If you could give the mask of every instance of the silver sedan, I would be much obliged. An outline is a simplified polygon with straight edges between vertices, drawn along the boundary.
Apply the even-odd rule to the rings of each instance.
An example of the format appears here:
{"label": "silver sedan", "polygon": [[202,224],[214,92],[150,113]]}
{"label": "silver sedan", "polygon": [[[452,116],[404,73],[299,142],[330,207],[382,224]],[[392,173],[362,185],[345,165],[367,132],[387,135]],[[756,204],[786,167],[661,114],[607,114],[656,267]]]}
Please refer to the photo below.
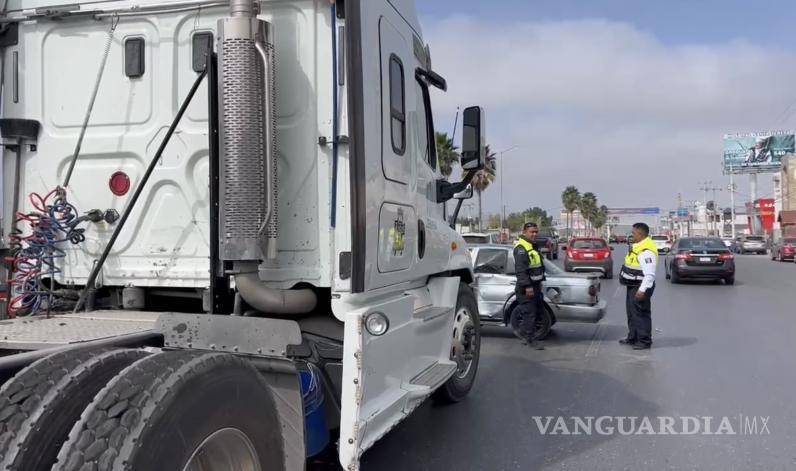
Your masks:
{"label": "silver sedan", "polygon": [[[575,322],[596,323],[604,316],[607,302],[599,298],[600,288],[599,273],[571,273],[565,272],[551,262],[544,260],[546,271],[546,279],[543,283],[545,315],[541,317],[537,326],[537,338],[544,338],[556,322]],[[469,248],[472,254],[476,279],[475,284],[479,311],[482,323],[497,323],[507,325],[511,323],[511,313],[516,305],[514,293],[516,281],[512,247],[504,245],[476,245]]]}

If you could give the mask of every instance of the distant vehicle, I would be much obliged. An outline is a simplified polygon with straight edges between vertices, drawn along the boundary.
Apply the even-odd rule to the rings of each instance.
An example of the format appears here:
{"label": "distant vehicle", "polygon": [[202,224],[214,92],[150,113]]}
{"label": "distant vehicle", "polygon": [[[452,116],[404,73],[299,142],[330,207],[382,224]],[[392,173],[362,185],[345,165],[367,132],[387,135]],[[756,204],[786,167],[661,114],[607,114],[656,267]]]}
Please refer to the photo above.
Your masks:
{"label": "distant vehicle", "polygon": [[608,242],[611,244],[617,243],[617,239],[616,235],[611,234],[609,237]]}
{"label": "distant vehicle", "polygon": [[672,243],[669,237],[665,235],[652,235],[651,238],[655,244],[658,250],[659,254],[664,254],[668,253],[671,249]]}
{"label": "distant vehicle", "polygon": [[722,241],[726,247],[732,250],[734,241],[732,238],[722,238]]}
{"label": "distant vehicle", "polygon": [[714,237],[689,237],[678,240],[673,246],[671,251],[665,258],[664,264],[665,270],[665,277],[673,283],[678,283],[686,279],[712,279],[716,280],[723,279],[728,286],[734,284],[735,278],[735,264],[733,255],[721,239]]}
{"label": "distant vehicle", "polygon": [[570,242],[565,253],[564,264],[564,271],[569,272],[600,271],[605,278],[609,279],[613,278],[613,269],[614,263],[612,255],[613,248],[608,245],[604,239],[598,238],[574,238]]}
{"label": "distant vehicle", "polygon": [[736,253],[743,254],[751,252],[759,254],[765,254],[767,251],[767,245],[765,236],[759,235],[743,235],[736,243]]}
{"label": "distant vehicle", "polygon": [[771,248],[771,259],[780,261],[780,262],[788,260],[794,260],[796,255],[796,238],[792,237],[781,238],[781,239],[773,244]]}
{"label": "distant vehicle", "polygon": [[615,242],[619,244],[623,244],[628,243],[628,236],[624,235],[615,235],[614,238],[615,238]]}
{"label": "distant vehicle", "polygon": [[554,229],[541,227],[536,238],[532,243],[537,250],[549,260],[558,259],[559,255],[559,240],[558,235]]}
{"label": "distant vehicle", "polygon": [[502,242],[499,233],[468,233],[461,235],[468,244],[501,244]]}
{"label": "distant vehicle", "polygon": [[[546,279],[543,283],[545,311],[537,326],[537,340],[546,337],[556,322],[572,322],[595,323],[604,317],[607,301],[599,299],[600,282],[598,274],[586,274],[566,273],[549,261],[545,260]],[[513,310],[516,306],[514,290],[516,285],[515,269],[512,248],[505,245],[483,245],[469,247],[473,261],[478,308],[482,323],[494,323],[511,326]]]}

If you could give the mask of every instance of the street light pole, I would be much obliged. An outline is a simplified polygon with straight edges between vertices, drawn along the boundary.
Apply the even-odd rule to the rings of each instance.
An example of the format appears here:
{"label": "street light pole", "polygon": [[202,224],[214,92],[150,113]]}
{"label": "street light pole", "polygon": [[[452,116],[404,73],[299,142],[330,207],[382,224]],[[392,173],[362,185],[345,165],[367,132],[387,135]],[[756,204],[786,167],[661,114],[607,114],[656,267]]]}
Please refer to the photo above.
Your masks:
{"label": "street light pole", "polygon": [[519,147],[520,146],[513,145],[508,148],[498,152],[499,157],[500,161],[500,205],[502,209],[502,216],[500,225],[501,233],[503,232],[505,217],[505,209],[503,195],[503,182],[504,178],[503,169],[503,155],[506,153]]}

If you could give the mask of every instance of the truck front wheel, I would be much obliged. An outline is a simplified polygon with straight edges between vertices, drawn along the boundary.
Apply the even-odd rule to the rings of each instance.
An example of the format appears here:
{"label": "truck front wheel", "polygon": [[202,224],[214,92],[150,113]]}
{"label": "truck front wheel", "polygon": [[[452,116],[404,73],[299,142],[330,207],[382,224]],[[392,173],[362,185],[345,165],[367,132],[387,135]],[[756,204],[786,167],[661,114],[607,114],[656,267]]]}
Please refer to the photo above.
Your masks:
{"label": "truck front wheel", "polygon": [[187,352],[162,352],[137,361],[113,379],[84,412],[60,452],[55,470],[72,471],[91,469],[99,471],[168,470],[198,471],[203,470],[243,471],[256,470],[284,470],[282,430],[270,390],[256,369],[242,358],[227,354]]}
{"label": "truck front wheel", "polygon": [[451,359],[457,363],[457,368],[453,376],[441,387],[434,394],[434,399],[440,402],[451,403],[459,402],[464,399],[474,384],[480,355],[480,322],[475,298],[471,289],[468,285],[461,283],[459,287],[455,314],[451,355]]}

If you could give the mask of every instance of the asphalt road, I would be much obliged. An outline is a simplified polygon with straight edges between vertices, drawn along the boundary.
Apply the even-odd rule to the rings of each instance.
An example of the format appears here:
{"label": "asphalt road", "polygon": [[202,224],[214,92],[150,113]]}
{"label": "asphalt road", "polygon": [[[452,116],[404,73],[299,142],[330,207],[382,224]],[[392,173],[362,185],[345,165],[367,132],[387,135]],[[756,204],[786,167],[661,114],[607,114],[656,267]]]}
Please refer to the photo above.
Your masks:
{"label": "asphalt road", "polygon": [[[661,265],[653,301],[654,344],[652,350],[637,352],[617,343],[625,334],[624,288],[615,280],[603,280],[601,294],[609,300],[607,316],[597,325],[556,324],[543,352],[523,347],[507,329],[492,327],[483,329],[482,353],[476,386],[464,402],[451,406],[437,406],[427,402],[363,456],[362,470],[647,470],[701,470],[796,469],[796,264],[773,262],[766,256],[738,255],[736,286],[709,283],[673,285],[664,280]],[[686,435],[624,435],[605,426],[612,424],[618,429],[618,419],[603,422],[602,435],[593,426],[591,434],[542,434],[533,417],[563,417],[568,431],[575,431],[571,417],[640,417],[634,426],[626,418],[624,431],[640,431],[641,417],[649,418],[655,433],[663,431],[659,417],[674,417],[676,431],[693,431],[693,416],[700,420],[699,433]],[[735,434],[709,435],[702,433],[708,427],[715,433],[725,416]],[[757,417],[757,433],[750,433],[752,416]],[[624,252],[619,246],[615,253],[617,268]],[[704,416],[712,417],[710,427],[705,426]],[[689,420],[688,430],[679,424]]]}

